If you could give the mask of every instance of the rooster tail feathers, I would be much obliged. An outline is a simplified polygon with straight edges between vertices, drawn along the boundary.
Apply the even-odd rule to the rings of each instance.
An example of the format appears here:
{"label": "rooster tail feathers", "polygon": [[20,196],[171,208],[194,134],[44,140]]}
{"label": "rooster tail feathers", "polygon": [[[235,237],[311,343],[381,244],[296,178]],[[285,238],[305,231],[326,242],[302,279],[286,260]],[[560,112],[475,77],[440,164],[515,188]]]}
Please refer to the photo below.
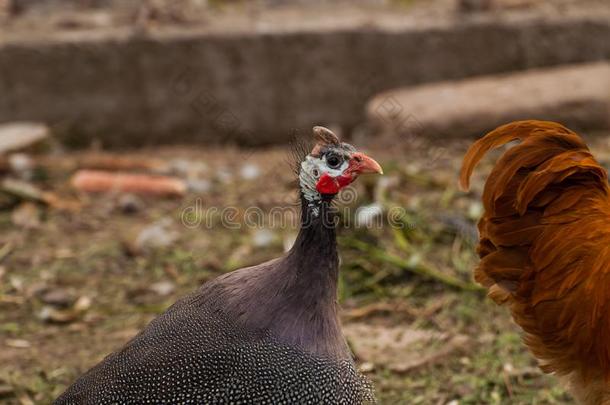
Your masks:
{"label": "rooster tail feathers", "polygon": [[487,134],[472,145],[465,156],[460,176],[460,184],[463,189],[467,190],[469,187],[469,180],[474,169],[485,154],[492,149],[498,148],[512,141],[519,140],[523,141],[531,137],[546,138],[550,136],[555,137],[567,147],[571,149],[584,149],[588,150],[587,147],[579,136],[562,125],[557,123],[546,121],[527,120],[512,122],[499,127]]}
{"label": "rooster tail feathers", "polygon": [[560,124],[542,121],[519,121],[499,127],[474,143],[465,156],[460,175],[461,186],[466,190],[474,168],[488,151],[518,139],[520,143],[505,151],[495,164],[486,182],[483,193],[484,214],[478,225],[480,236],[478,251],[481,260],[475,272],[475,280],[488,289],[489,295],[496,303],[509,305],[514,319],[525,332],[525,342],[547,371],[568,374],[576,371],[585,379],[601,375],[610,382],[610,295],[607,288],[610,283],[610,195],[606,170],[595,160],[581,137]]}
{"label": "rooster tail feathers", "polygon": [[[473,170],[488,151],[502,146],[512,141],[521,140],[520,144],[507,151],[496,164],[487,182],[484,198],[485,208],[489,209],[511,188],[516,185],[513,206],[522,216],[538,194],[552,185],[578,174],[582,175],[580,180],[590,185],[594,184],[606,191],[608,187],[607,173],[595,160],[581,137],[562,125],[553,122],[529,120],[510,123],[499,127],[474,143],[469,149],[464,159],[460,175],[460,187],[467,191]],[[528,171],[526,179],[525,173],[519,173],[524,169]]]}

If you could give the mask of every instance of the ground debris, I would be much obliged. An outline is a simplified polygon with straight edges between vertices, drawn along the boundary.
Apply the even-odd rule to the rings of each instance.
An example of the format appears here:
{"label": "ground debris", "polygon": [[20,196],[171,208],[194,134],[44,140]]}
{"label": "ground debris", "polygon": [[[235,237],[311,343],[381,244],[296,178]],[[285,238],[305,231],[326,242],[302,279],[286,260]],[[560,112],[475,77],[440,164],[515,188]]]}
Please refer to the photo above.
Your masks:
{"label": "ground debris", "polygon": [[77,201],[60,198],[56,193],[49,191],[44,191],[37,186],[29,182],[10,178],[5,178],[0,183],[0,196],[4,194],[17,201],[27,201],[44,205],[60,210],[69,211],[77,211],[80,207],[80,203]]}
{"label": "ground debris", "polygon": [[358,359],[383,367],[395,372],[408,372],[435,363],[460,352],[470,340],[465,335],[453,335],[420,329],[412,329],[405,325],[390,326],[374,325],[362,323],[345,324],[344,331],[353,348]]}
{"label": "ground debris", "polygon": [[71,183],[77,190],[85,192],[98,193],[110,192],[131,193],[164,196],[183,196],[187,190],[187,185],[183,180],[176,178],[165,176],[156,176],[143,174],[121,173],[87,170],[79,170],[72,178]]}
{"label": "ground debris", "polygon": [[85,312],[92,306],[92,299],[87,296],[80,296],[74,303],[74,304],[67,308],[59,308],[53,305],[47,305],[43,306],[38,315],[41,320],[45,322],[51,323],[64,324],[71,323],[80,319]]}

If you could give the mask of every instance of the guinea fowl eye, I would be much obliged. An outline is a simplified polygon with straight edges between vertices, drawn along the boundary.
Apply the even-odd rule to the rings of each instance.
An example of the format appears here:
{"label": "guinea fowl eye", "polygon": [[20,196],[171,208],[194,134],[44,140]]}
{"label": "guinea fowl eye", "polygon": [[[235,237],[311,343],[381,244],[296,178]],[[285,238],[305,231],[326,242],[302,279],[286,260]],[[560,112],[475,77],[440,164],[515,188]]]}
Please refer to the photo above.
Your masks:
{"label": "guinea fowl eye", "polygon": [[340,166],[342,162],[340,158],[336,155],[329,155],[327,158],[327,165],[331,168],[335,169],[339,167]]}

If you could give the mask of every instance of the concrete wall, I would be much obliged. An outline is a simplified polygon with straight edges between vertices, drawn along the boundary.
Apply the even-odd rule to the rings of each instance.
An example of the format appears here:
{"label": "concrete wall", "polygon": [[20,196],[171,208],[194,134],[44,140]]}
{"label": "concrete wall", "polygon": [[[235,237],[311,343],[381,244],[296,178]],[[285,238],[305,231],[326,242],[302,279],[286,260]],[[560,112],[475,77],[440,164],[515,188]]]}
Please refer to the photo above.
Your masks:
{"label": "concrete wall", "polygon": [[98,137],[106,146],[191,141],[207,142],[232,141],[256,145],[286,141],[296,129],[309,131],[313,124],[337,125],[347,130],[364,121],[364,106],[369,98],[380,91],[405,85],[561,64],[610,59],[610,20],[607,15],[569,15],[559,18],[514,20],[489,17],[446,23],[383,26],[312,30],[281,30],[263,33],[203,33],[187,32],[140,36],[107,33],[74,38],[63,36],[32,40],[0,39],[0,122],[20,119],[48,121],[63,136],[79,143]]}

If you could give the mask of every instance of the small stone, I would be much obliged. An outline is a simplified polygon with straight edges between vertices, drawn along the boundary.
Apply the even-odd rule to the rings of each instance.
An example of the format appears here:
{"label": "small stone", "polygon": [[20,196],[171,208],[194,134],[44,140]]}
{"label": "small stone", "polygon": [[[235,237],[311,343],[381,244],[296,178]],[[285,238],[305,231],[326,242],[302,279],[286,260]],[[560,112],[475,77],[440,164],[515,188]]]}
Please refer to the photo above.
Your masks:
{"label": "small stone", "polygon": [[178,174],[186,175],[188,177],[192,177],[204,173],[208,171],[208,167],[206,163],[199,161],[194,161],[187,159],[182,158],[178,158],[170,161],[169,166],[171,171]]}
{"label": "small stone", "polygon": [[167,281],[161,281],[151,285],[149,289],[155,293],[161,296],[167,296],[173,293],[175,289],[175,285],[171,282]]}
{"label": "small stone", "polygon": [[14,122],[0,125],[0,154],[12,151],[18,151],[33,145],[49,137],[49,128],[44,124],[28,122]]}
{"label": "small stone", "polygon": [[29,155],[22,153],[13,153],[8,158],[8,163],[10,168],[12,172],[19,176],[20,178],[29,179],[32,177],[32,173],[35,166],[34,162]]}
{"label": "small stone", "polygon": [[75,298],[73,294],[64,289],[58,288],[53,289],[49,289],[42,291],[39,295],[40,300],[44,303],[57,307],[63,308],[67,308],[71,306],[75,302]]}
{"label": "small stone", "polygon": [[253,180],[259,177],[261,172],[259,167],[257,165],[253,164],[246,164],[241,167],[240,174],[240,176],[245,180]]}
{"label": "small stone", "polygon": [[233,179],[233,175],[228,169],[224,168],[219,168],[216,173],[217,178],[221,183],[226,184],[230,183]]}
{"label": "small stone", "polygon": [[211,183],[209,180],[203,179],[189,179],[188,178],[187,183],[188,190],[194,193],[204,193],[208,192],[211,188]]}
{"label": "small stone", "polygon": [[138,251],[143,251],[150,249],[155,249],[168,247],[174,243],[178,238],[179,234],[171,229],[172,220],[168,218],[164,218],[142,229],[135,240],[135,246]]}
{"label": "small stone", "polygon": [[42,308],[39,313],[39,318],[43,321],[51,323],[56,323],[61,324],[73,322],[77,319],[78,315],[75,311],[69,310],[61,310],[47,305]]}
{"label": "small stone", "polygon": [[92,305],[92,301],[91,297],[85,296],[80,296],[76,301],[73,306],[73,309],[78,312],[84,312],[88,310],[91,306]]}
{"label": "small stone", "polygon": [[252,238],[253,244],[256,247],[267,247],[271,245],[275,238],[275,234],[271,231],[267,229],[261,229],[255,231]]}
{"label": "small stone", "polygon": [[143,208],[143,203],[141,199],[133,194],[129,193],[121,195],[118,201],[118,206],[121,211],[126,214],[134,214],[140,212]]}
{"label": "small stone", "polygon": [[374,226],[377,222],[381,225],[380,220],[383,214],[383,208],[381,204],[377,203],[374,203],[369,205],[363,206],[358,208],[356,212],[355,222],[357,227],[370,227]]}

